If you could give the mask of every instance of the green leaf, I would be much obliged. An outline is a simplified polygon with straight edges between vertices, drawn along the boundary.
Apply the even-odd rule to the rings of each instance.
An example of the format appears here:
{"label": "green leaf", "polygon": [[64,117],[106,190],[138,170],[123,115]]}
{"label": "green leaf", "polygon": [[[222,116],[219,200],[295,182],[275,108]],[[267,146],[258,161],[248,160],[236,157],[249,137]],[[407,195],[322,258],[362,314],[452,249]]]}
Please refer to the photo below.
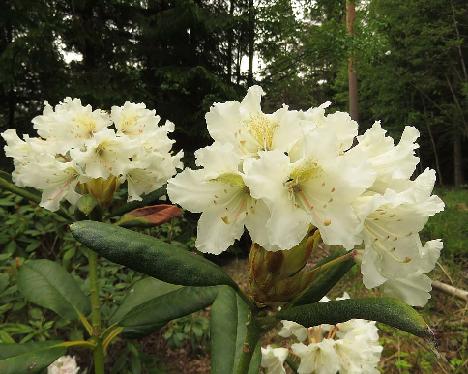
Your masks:
{"label": "green leaf", "polygon": [[135,307],[120,320],[119,325],[124,328],[123,334],[128,337],[133,338],[144,336],[160,328],[170,321],[190,314],[212,304],[218,293],[218,287],[183,287],[173,291],[162,295]]}
{"label": "green leaf", "polygon": [[35,373],[45,368],[54,361],[65,354],[66,348],[60,345],[61,341],[48,341],[46,342],[31,342],[23,344],[0,344],[0,373],[5,374]]}
{"label": "green leaf", "polygon": [[363,319],[380,322],[401,330],[409,332],[417,336],[428,338],[433,338],[433,334],[425,322],[422,316],[414,309],[405,303],[396,299],[386,298],[364,298],[362,299],[357,299],[308,304],[284,309],[277,313],[277,318],[281,320],[287,320],[296,322],[306,327],[316,326],[322,324],[334,324],[347,321],[351,319]]}
{"label": "green leaf", "polygon": [[89,217],[98,206],[99,204],[95,197],[89,194],[81,196],[81,197],[76,204],[75,209],[75,213],[84,218],[85,217]]}
{"label": "green leaf", "polygon": [[0,276],[0,293],[2,292],[8,287],[9,283],[9,275],[6,273],[1,273]]}
{"label": "green leaf", "polygon": [[38,203],[40,203],[41,199],[41,195],[39,193],[30,191],[30,190],[19,187],[18,187],[14,184],[8,179],[0,175],[0,188],[2,188],[10,191],[31,201]]}
{"label": "green leaf", "polygon": [[166,194],[166,187],[164,186],[144,196],[141,201],[134,201],[127,203],[112,210],[111,216],[120,216],[125,214],[135,209],[143,207],[149,205],[151,205],[158,201],[160,197]]}
{"label": "green leaf", "polygon": [[147,277],[138,281],[132,286],[127,295],[119,307],[111,317],[109,323],[112,324],[117,323],[133,309],[139,305],[161,296],[165,294],[180,288],[181,286],[170,284],[151,277]]}
{"label": "green leaf", "polygon": [[256,346],[250,361],[249,370],[248,374],[258,374],[260,369],[261,361],[261,341],[259,341]]}
{"label": "green leaf", "polygon": [[83,314],[88,314],[90,310],[89,298],[82,292],[79,286],[70,274],[57,263],[47,260],[32,260],[21,266],[18,272],[17,281],[18,289],[27,300],[37,304],[45,308],[51,309],[65,319],[71,320],[79,318],[76,309]]}
{"label": "green leaf", "polygon": [[220,291],[211,309],[211,323],[210,327],[211,345],[211,369],[213,374],[232,373],[235,364],[242,353],[242,349],[247,330],[246,326],[249,318],[249,307],[245,302],[231,287],[220,287]]}
{"label": "green leaf", "polygon": [[180,245],[172,245],[149,236],[109,224],[92,221],[81,221],[70,225],[73,236],[79,241],[102,256],[113,262],[126,266],[136,271],[144,273],[172,284],[192,286],[203,286],[230,285],[237,289],[235,282],[219,267],[201,256],[191,253]]}
{"label": "green leaf", "polygon": [[354,258],[349,258],[342,262],[332,263],[338,260],[342,254],[338,252],[335,252],[318,264],[315,269],[324,268],[324,271],[319,271],[312,281],[309,287],[302,292],[291,302],[291,306],[295,306],[317,302],[323,298],[336,284],[355,264]]}

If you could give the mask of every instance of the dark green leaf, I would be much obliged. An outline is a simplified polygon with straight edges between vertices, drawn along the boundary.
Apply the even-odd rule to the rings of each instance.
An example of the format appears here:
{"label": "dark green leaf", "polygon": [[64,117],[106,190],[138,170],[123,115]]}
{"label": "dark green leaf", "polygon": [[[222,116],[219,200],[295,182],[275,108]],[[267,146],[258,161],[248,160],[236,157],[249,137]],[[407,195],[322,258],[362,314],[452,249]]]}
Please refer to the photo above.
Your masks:
{"label": "dark green leaf", "polygon": [[170,284],[151,277],[147,277],[138,281],[132,286],[127,295],[119,307],[114,313],[110,319],[109,323],[112,324],[117,323],[133,309],[139,305],[161,296],[165,294],[180,288],[181,286]]}
{"label": "dark green leaf", "polygon": [[59,345],[61,341],[49,341],[45,342],[33,342],[22,344],[0,344],[0,373],[5,374],[13,374],[34,373],[38,372],[46,367],[66,352],[66,348]]}
{"label": "dark green leaf", "polygon": [[312,280],[310,286],[298,295],[291,303],[292,306],[307,304],[316,302],[323,298],[336,284],[350,269],[354,266],[355,262],[353,258],[346,259],[344,262],[339,262],[330,266],[323,266],[331,263],[343,254],[337,252],[332,254],[325,259],[321,263],[317,264],[317,268],[321,266],[325,268],[323,272],[318,272],[317,276]]}
{"label": "dark green leaf", "polygon": [[124,328],[123,334],[129,337],[134,338],[144,336],[160,328],[170,321],[187,315],[204,308],[209,305],[212,304],[218,293],[218,287],[183,287],[173,291],[139,305],[134,308],[120,320],[119,325]]}
{"label": "dark green leaf", "polygon": [[237,294],[232,288],[226,286],[220,287],[220,291],[211,309],[211,323],[210,327],[211,333],[211,369],[213,374],[232,373],[235,364],[238,360],[241,353],[247,330],[246,326],[249,316],[249,306]]}
{"label": "dark green leaf", "polygon": [[71,225],[71,231],[76,239],[102,256],[113,262],[126,266],[136,271],[144,273],[172,284],[192,286],[199,286],[230,285],[237,288],[235,282],[219,267],[201,256],[189,252],[180,245],[171,245],[149,236],[109,224],[92,221],[81,221]]}
{"label": "dark green leaf", "polygon": [[2,292],[8,287],[9,283],[9,275],[6,273],[1,273],[0,276],[0,293]]}
{"label": "dark green leaf", "polygon": [[421,315],[414,309],[405,303],[395,299],[387,298],[366,298],[362,299],[357,299],[308,304],[289,308],[281,310],[277,315],[277,319],[293,321],[298,323],[306,327],[316,326],[322,324],[334,324],[347,321],[351,319],[363,319],[380,322],[401,330],[406,331],[418,336],[428,338],[432,338],[432,333]]}
{"label": "dark green leaf", "polygon": [[248,374],[258,374],[260,369],[261,361],[261,342],[259,341],[256,346],[252,356],[251,359]]}
{"label": "dark green leaf", "polygon": [[89,298],[82,292],[79,286],[70,274],[57,263],[47,260],[32,260],[21,266],[18,272],[17,284],[19,290],[26,299],[41,306],[52,310],[64,318],[71,320],[78,318],[77,310],[86,315],[90,310]]}

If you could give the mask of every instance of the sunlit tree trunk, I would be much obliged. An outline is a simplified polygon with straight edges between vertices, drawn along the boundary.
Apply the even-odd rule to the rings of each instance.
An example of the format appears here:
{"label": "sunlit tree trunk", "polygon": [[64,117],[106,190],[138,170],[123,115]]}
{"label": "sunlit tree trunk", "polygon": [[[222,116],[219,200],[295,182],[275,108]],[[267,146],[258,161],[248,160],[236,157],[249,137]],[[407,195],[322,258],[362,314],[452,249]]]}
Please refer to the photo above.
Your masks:
{"label": "sunlit tree trunk", "polygon": [[248,72],[247,83],[250,87],[253,83],[253,64],[254,48],[255,26],[254,8],[253,4],[253,0],[249,0],[248,7],[249,24],[248,31],[249,29],[248,42]]}
{"label": "sunlit tree trunk", "polygon": [[[358,120],[358,86],[357,77],[354,56],[352,52],[348,57],[348,81],[349,103],[349,111],[351,116],[353,120]],[[346,26],[348,35],[352,37],[354,33],[355,10],[355,0],[346,0]]]}
{"label": "sunlit tree trunk", "polygon": [[[234,31],[234,24],[228,31],[228,40],[227,59],[226,64],[227,62],[227,78],[228,82],[231,82],[232,78],[233,53],[232,52],[233,47]],[[234,13],[235,4],[235,0],[230,0],[229,3],[229,10],[230,20],[232,21]]]}

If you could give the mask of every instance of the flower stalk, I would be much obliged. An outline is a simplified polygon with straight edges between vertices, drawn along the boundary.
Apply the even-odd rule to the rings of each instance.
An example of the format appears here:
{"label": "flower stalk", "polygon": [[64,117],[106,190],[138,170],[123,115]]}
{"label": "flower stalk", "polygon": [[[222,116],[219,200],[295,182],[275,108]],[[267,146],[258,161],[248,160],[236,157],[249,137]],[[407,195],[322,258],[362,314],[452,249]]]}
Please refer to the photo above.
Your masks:
{"label": "flower stalk", "polygon": [[97,341],[93,351],[95,374],[104,374],[104,351],[101,339],[101,313],[99,295],[98,265],[97,266],[98,260],[96,252],[89,251],[88,255],[89,267],[90,296],[91,306],[91,317],[93,332],[92,330],[93,338]]}

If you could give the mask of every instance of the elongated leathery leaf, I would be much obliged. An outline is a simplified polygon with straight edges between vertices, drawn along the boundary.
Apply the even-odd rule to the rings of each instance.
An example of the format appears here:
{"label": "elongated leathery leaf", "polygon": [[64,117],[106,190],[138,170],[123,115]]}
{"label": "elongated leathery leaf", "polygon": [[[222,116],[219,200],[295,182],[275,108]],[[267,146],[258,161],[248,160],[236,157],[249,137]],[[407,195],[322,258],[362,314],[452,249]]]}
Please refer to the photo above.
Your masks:
{"label": "elongated leathery leaf", "polygon": [[196,255],[186,250],[180,245],[171,245],[149,236],[109,224],[91,221],[81,221],[70,225],[74,237],[79,241],[102,256],[113,262],[126,266],[132,269],[149,275],[169,283],[190,286],[199,286],[230,285],[237,288],[235,282],[219,267],[201,256]]}
{"label": "elongated leathery leaf", "polygon": [[148,277],[138,281],[132,286],[127,295],[116,311],[115,311],[108,322],[111,324],[117,323],[134,308],[144,303],[157,298],[163,295],[181,288],[182,286],[170,284],[152,277]]}
{"label": "elongated leathery leaf", "polygon": [[47,341],[45,342],[31,342],[23,344],[0,344],[0,373],[5,374],[34,373],[39,372],[65,353],[66,351],[65,347],[60,346],[61,341]]}
{"label": "elongated leathery leaf", "polygon": [[337,301],[332,301],[325,303],[316,303],[304,305],[284,309],[277,313],[277,318],[296,322],[304,326],[309,327],[316,326],[322,324],[334,324],[346,321],[352,319],[363,319],[381,322],[398,329],[409,332],[420,337],[432,338],[432,333],[422,317],[417,311],[405,303],[395,299],[387,298],[365,298]]}
{"label": "elongated leathery leaf", "polygon": [[210,326],[211,346],[211,372],[214,374],[232,373],[236,363],[242,353],[243,345],[245,340],[250,310],[248,306],[245,302],[232,288],[225,286],[221,286],[218,296],[212,306],[211,311],[211,322]]}
{"label": "elongated leathery leaf", "polygon": [[41,259],[43,260],[31,260],[21,266],[18,272],[17,282],[18,288],[22,295],[29,301],[54,311],[65,319],[73,320],[78,318],[77,310],[86,316],[90,311],[90,305],[88,297],[83,293],[73,277],[60,265],[52,261]]}
{"label": "elongated leathery leaf", "polygon": [[120,320],[119,325],[124,328],[123,334],[128,337],[135,338],[144,336],[160,328],[170,321],[174,319],[182,317],[204,308],[212,304],[218,293],[218,287],[182,287],[176,290],[155,298],[137,306],[130,311]]}
{"label": "elongated leathery leaf", "polygon": [[[294,306],[312,303],[318,301],[324,297],[347,272],[354,266],[355,262],[353,258],[349,258],[343,262],[339,262],[331,266],[326,268],[323,272],[319,272],[315,278],[312,281],[309,287],[307,288],[292,301],[291,305]],[[326,265],[331,263],[340,257],[340,253],[337,252],[327,257],[322,263],[317,264],[317,267]]]}

